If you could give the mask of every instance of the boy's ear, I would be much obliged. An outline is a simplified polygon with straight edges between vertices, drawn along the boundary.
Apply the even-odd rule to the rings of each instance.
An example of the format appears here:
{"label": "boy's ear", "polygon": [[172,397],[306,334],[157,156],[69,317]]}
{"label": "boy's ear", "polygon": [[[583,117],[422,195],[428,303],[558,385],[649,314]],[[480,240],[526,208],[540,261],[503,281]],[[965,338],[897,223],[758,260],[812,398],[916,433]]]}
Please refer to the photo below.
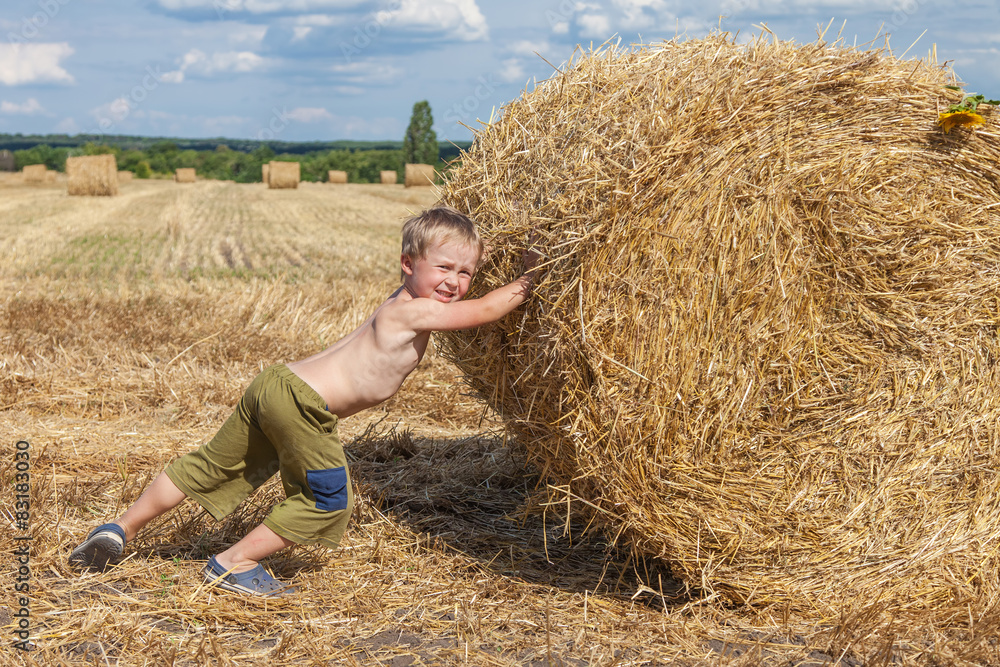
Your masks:
{"label": "boy's ear", "polygon": [[406,253],[401,254],[401,268],[404,274],[411,276],[413,275],[413,263],[411,259]]}

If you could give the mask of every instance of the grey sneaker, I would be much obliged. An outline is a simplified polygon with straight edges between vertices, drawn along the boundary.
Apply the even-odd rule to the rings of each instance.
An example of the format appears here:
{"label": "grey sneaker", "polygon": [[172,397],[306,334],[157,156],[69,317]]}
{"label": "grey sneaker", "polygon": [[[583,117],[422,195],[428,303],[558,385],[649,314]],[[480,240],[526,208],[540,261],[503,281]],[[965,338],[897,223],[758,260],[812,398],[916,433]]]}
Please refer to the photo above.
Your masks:
{"label": "grey sneaker", "polygon": [[119,561],[123,552],[126,541],[124,529],[113,523],[108,523],[95,528],[79,546],[74,549],[69,558],[70,564],[83,568],[98,571],[104,571],[108,565]]}

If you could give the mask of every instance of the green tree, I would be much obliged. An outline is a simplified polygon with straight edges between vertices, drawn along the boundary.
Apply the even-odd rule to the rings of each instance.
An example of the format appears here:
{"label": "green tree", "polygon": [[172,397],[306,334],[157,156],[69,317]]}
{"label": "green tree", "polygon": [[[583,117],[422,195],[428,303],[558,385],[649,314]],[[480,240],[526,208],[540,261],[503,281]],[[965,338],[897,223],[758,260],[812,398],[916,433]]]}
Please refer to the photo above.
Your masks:
{"label": "green tree", "polygon": [[413,108],[410,123],[407,129],[403,144],[403,155],[405,163],[422,163],[436,166],[439,158],[439,148],[436,135],[432,128],[433,119],[429,102],[425,100],[416,103]]}

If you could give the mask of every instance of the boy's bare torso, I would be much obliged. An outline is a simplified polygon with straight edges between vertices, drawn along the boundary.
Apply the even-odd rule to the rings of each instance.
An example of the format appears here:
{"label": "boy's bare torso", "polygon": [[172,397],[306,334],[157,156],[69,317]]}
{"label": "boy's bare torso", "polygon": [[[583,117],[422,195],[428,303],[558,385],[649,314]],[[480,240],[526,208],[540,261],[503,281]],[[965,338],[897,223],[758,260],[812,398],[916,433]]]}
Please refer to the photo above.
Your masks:
{"label": "boy's bare torso", "polygon": [[387,400],[397,391],[407,376],[415,369],[425,353],[431,331],[417,331],[401,325],[399,318],[393,316],[393,311],[414,298],[402,287],[388,297],[362,325],[332,346],[308,358],[288,364],[289,369],[311,386],[327,402],[328,410],[342,419]]}

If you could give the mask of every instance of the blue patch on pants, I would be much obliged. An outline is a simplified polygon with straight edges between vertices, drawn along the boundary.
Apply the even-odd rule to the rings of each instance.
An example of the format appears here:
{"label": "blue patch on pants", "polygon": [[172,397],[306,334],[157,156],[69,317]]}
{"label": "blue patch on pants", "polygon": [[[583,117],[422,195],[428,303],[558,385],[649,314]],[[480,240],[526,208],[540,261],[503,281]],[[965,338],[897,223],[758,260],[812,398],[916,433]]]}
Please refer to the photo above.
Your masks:
{"label": "blue patch on pants", "polygon": [[348,479],[346,467],[339,467],[330,469],[318,470],[306,470],[307,484],[315,496],[317,509],[329,511],[345,510],[348,505]]}

